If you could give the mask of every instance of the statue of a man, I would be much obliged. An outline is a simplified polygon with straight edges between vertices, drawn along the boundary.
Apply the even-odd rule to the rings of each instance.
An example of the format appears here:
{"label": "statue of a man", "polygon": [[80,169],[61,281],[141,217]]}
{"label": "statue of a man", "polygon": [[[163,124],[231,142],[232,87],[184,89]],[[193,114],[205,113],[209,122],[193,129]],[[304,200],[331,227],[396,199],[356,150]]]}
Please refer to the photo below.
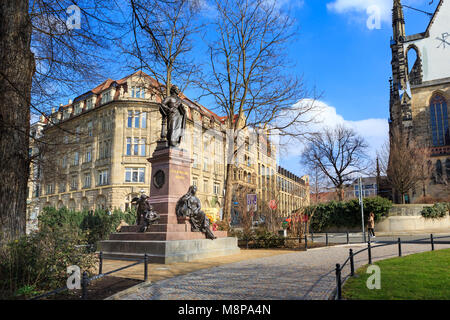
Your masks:
{"label": "statue of a man", "polygon": [[141,227],[139,232],[143,232],[147,231],[148,227],[152,224],[156,222],[160,219],[160,215],[155,211],[149,201],[149,197],[143,194],[139,197],[140,198],[136,197],[132,199],[132,204],[137,204],[137,215],[136,224]]}
{"label": "statue of a man", "polygon": [[179,145],[185,129],[186,125],[186,113],[181,100],[178,96],[180,92],[177,86],[173,85],[170,90],[171,94],[170,96],[165,98],[162,102],[159,109],[162,116],[162,123],[161,138],[168,140],[168,144],[175,147]]}
{"label": "statue of a man", "polygon": [[191,225],[191,231],[198,232],[204,232],[207,238],[212,240],[216,238],[210,229],[209,220],[201,209],[201,203],[199,199],[195,196],[197,190],[197,186],[191,186],[186,194],[179,199],[176,206],[176,213],[178,217],[189,217]]}

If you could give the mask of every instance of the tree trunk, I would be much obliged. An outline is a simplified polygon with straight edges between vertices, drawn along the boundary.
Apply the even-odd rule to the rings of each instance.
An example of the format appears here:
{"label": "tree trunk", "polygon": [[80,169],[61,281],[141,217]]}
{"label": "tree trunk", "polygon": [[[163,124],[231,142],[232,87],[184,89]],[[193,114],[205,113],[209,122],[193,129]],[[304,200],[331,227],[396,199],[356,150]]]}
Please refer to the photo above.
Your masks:
{"label": "tree trunk", "polygon": [[30,49],[32,27],[28,12],[28,0],[17,0],[15,1],[0,1],[0,8],[0,241],[15,239],[25,233],[26,223],[26,213],[27,185],[29,173],[29,157],[30,105],[32,78],[34,73],[34,57]]}
{"label": "tree trunk", "polygon": [[233,164],[229,163],[228,165],[227,163],[226,176],[225,197],[224,201],[223,214],[223,221],[226,222],[226,228],[228,231],[229,222],[230,224],[231,210],[232,205],[233,185],[233,175],[234,171],[233,168]]}

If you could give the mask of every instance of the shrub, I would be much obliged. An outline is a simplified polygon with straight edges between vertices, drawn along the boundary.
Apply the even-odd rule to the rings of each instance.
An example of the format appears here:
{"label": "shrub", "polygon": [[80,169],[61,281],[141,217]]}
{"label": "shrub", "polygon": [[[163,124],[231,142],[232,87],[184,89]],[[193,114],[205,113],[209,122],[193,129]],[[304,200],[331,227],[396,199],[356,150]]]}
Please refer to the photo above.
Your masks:
{"label": "shrub", "polygon": [[429,219],[439,219],[445,217],[450,211],[450,203],[437,203],[430,207],[425,207],[421,212],[421,214],[424,218]]}
{"label": "shrub", "polygon": [[122,219],[129,224],[134,224],[136,220],[136,215],[134,210],[123,212],[120,210],[115,210],[110,214],[105,210],[95,210],[95,212],[83,211],[77,211],[69,210],[66,208],[57,209],[50,207],[44,208],[39,217],[39,228],[48,227],[53,229],[57,228],[66,227],[71,229],[78,234],[84,234],[88,243],[95,246],[98,241],[106,239],[110,233],[114,232]]}
{"label": "shrub", "polygon": [[[358,200],[354,199],[349,201],[342,202],[332,201],[310,206],[306,208],[305,212],[308,216],[312,216],[311,221],[311,229],[317,232],[325,229],[329,227],[354,227],[361,224],[361,209]],[[387,199],[381,197],[365,198],[364,201],[364,220],[367,221],[369,213],[372,212],[375,214],[375,221],[379,220],[382,217],[388,216],[390,208],[392,207],[392,202]]]}
{"label": "shrub", "polygon": [[85,247],[86,241],[83,234],[66,226],[57,227],[55,228],[44,226],[40,230],[29,235],[24,236],[19,239],[8,243],[0,248],[0,297],[9,299],[20,298],[26,298],[47,291],[66,286],[67,276],[67,267],[71,265],[78,265],[82,271],[93,271],[96,261],[95,254],[87,252]]}

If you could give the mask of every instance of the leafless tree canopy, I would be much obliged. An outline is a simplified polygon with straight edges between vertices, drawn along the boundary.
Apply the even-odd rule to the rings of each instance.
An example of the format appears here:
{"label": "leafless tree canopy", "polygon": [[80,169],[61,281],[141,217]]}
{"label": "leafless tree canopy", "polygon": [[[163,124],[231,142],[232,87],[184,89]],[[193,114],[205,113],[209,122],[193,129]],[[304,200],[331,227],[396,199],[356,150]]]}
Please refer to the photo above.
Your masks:
{"label": "leafless tree canopy", "polygon": [[430,153],[429,149],[421,146],[404,131],[397,129],[391,130],[390,142],[385,144],[381,152],[379,152],[380,166],[381,171],[385,173],[394,191],[398,194],[397,201],[404,203],[404,195],[420,184],[422,188],[423,196],[426,196],[425,184],[431,175],[432,167],[429,161]]}
{"label": "leafless tree canopy", "polygon": [[360,136],[352,129],[341,126],[338,126],[332,129],[327,128],[311,137],[302,155],[302,164],[313,169],[317,166],[322,172],[333,184],[336,188],[339,199],[343,201],[343,188],[345,183],[354,179],[356,174],[360,173],[367,169],[369,164],[366,152],[368,147],[364,139]]}
{"label": "leafless tree canopy", "polygon": [[199,22],[200,0],[130,0],[132,11],[132,25],[133,39],[130,47],[124,46],[122,50],[137,61],[135,65],[136,69],[146,69],[163,87],[159,87],[162,96],[169,96],[173,78],[183,91],[189,83],[191,78],[199,70],[189,55],[193,48],[193,38],[204,26]]}

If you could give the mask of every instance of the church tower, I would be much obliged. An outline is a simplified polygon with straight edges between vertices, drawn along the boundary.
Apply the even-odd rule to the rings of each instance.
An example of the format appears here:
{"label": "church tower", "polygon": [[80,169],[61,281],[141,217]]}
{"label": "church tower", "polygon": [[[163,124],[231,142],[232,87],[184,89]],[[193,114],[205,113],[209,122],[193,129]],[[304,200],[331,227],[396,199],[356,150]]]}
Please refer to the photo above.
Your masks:
{"label": "church tower", "polygon": [[393,37],[391,41],[392,61],[391,59],[392,71],[392,78],[390,81],[390,119],[393,124],[401,129],[410,128],[412,124],[411,99],[411,92],[408,74],[408,64],[405,50],[404,49],[404,43],[406,39],[404,14],[402,5],[400,0],[394,0],[392,17],[393,31]]}

